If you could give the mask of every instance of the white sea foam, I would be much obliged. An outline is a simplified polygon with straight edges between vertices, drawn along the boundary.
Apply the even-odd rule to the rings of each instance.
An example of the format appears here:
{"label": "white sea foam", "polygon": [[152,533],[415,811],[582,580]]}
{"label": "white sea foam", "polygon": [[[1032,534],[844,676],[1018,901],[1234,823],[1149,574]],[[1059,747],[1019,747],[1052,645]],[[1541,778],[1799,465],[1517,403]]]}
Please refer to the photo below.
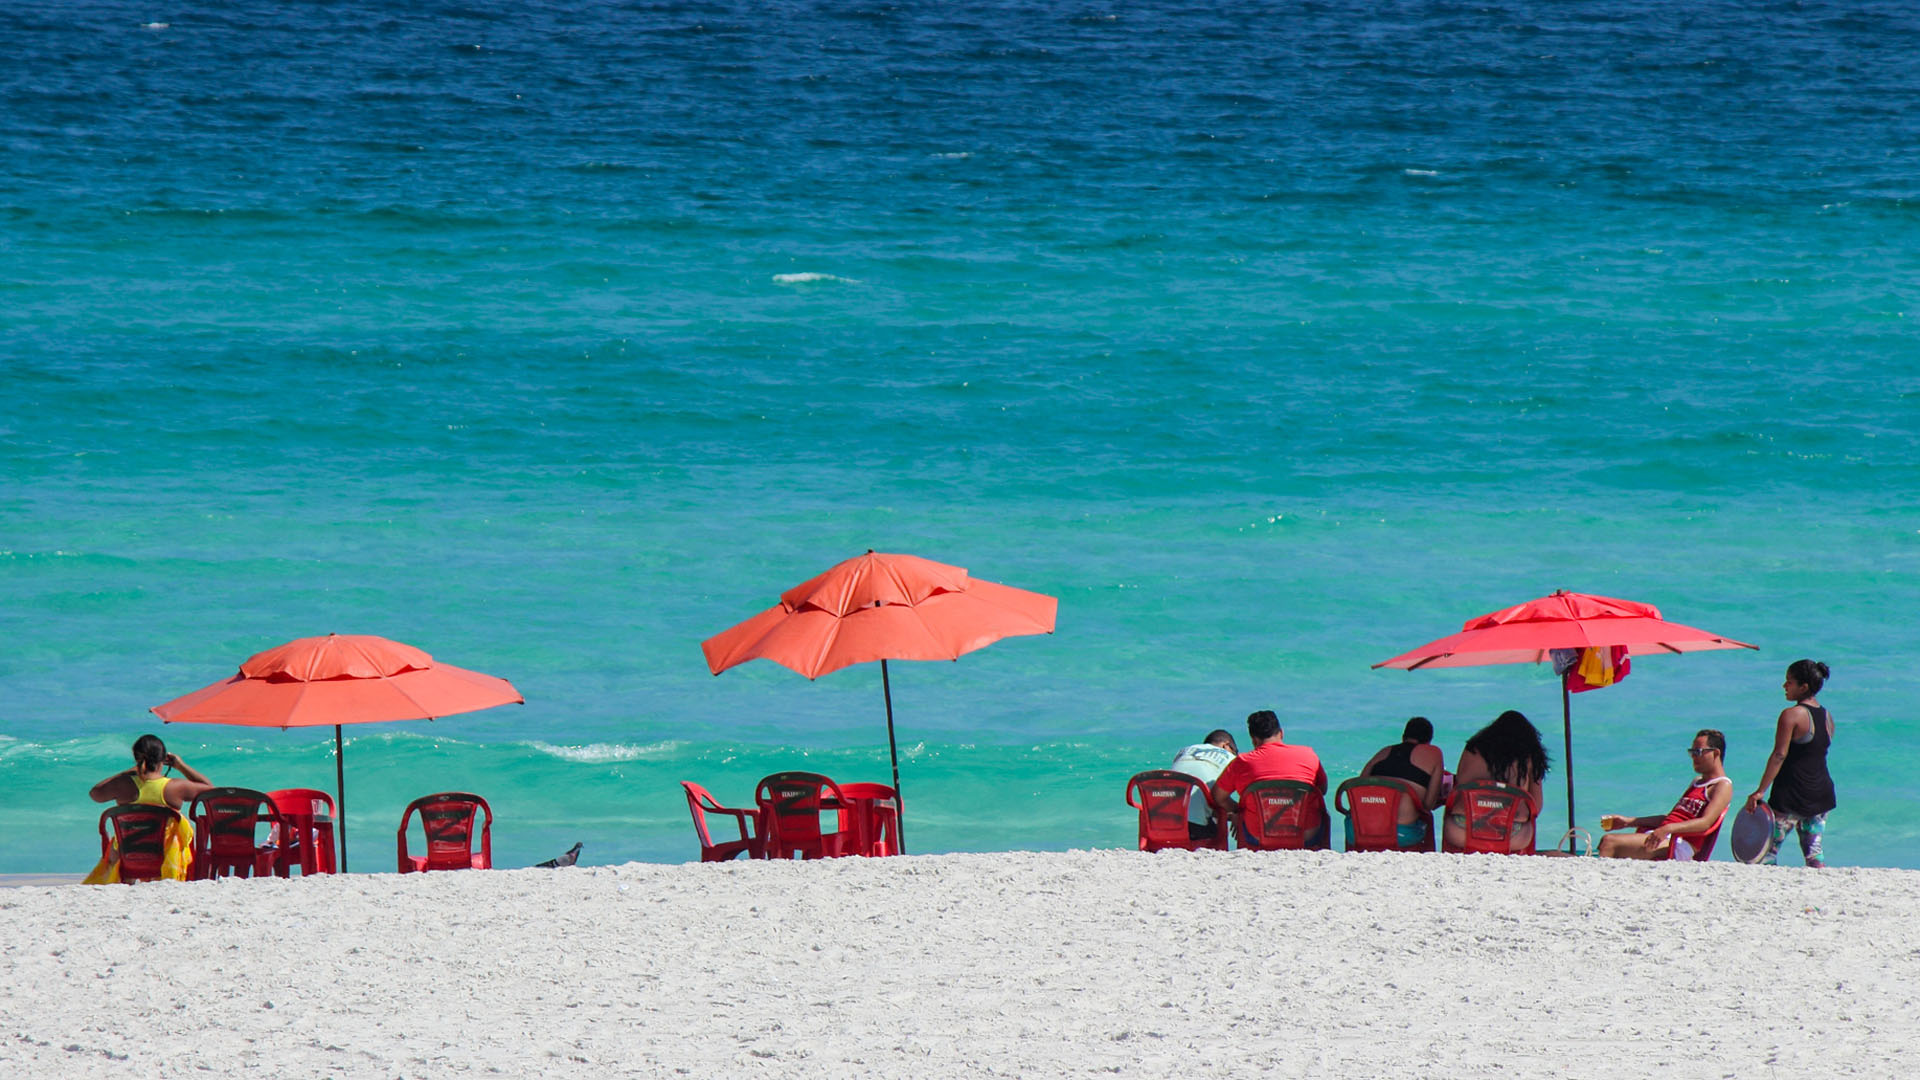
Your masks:
{"label": "white sea foam", "polygon": [[1437,170],[1426,170],[1422,169],[1406,168],[1403,173],[1409,176],[1418,176],[1429,177],[1438,175]]}
{"label": "white sea foam", "polygon": [[774,282],[781,284],[800,284],[831,281],[852,284],[858,284],[858,280],[836,275],[816,272],[780,273],[773,276]]}
{"label": "white sea foam", "polygon": [[930,155],[936,159],[949,160],[960,160],[969,159],[974,156],[972,152],[946,152]]}
{"label": "white sea foam", "polygon": [[529,744],[533,749],[567,761],[578,763],[603,763],[631,761],[670,755],[680,744],[671,740],[643,745],[632,745],[612,743],[598,743],[578,745],[555,745],[537,741]]}

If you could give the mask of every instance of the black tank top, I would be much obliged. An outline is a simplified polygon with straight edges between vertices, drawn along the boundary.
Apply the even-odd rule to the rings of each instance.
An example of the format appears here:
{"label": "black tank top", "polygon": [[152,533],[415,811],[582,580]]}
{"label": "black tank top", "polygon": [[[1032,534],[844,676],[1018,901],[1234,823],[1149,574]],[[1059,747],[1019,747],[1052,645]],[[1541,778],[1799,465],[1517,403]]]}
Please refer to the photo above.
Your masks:
{"label": "black tank top", "polygon": [[1837,804],[1835,792],[1826,762],[1830,741],[1827,709],[1816,705],[1806,705],[1812,716],[1812,737],[1805,743],[1789,742],[1783,764],[1774,781],[1768,803],[1775,811],[1809,817],[1831,811]]}
{"label": "black tank top", "polygon": [[1430,783],[1431,773],[1413,764],[1410,756],[1415,745],[1403,742],[1389,750],[1387,754],[1371,771],[1371,775],[1409,780],[1424,791]]}

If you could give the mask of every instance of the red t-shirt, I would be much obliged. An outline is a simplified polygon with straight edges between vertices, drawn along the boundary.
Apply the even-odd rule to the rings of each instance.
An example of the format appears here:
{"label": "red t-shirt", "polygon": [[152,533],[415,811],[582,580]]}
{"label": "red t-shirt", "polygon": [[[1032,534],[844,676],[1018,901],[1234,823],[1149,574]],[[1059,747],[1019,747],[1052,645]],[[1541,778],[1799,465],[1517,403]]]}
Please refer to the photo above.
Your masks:
{"label": "red t-shirt", "polygon": [[1285,744],[1277,740],[1268,742],[1235,758],[1223,771],[1214,786],[1216,793],[1236,795],[1248,784],[1258,780],[1277,779],[1301,781],[1313,784],[1324,793],[1327,785],[1326,775],[1317,754],[1308,746]]}

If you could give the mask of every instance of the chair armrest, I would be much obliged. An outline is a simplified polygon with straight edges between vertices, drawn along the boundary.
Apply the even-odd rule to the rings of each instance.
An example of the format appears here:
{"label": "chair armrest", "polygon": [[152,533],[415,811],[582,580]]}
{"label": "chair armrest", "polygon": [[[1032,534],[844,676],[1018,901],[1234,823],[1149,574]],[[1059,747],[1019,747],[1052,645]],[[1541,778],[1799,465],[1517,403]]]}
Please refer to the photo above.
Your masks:
{"label": "chair armrest", "polygon": [[[762,819],[760,811],[737,808],[728,808],[715,804],[702,807],[705,812],[711,814],[721,814],[734,817],[742,840],[751,840],[760,835]],[[753,827],[749,830],[748,820],[753,822]]]}

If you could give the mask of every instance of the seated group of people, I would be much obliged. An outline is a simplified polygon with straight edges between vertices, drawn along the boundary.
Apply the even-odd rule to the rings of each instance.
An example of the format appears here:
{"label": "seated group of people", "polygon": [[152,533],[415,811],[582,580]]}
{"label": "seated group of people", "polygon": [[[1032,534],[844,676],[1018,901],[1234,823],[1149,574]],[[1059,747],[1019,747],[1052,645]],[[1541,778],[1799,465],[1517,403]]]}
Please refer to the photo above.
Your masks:
{"label": "seated group of people", "polygon": [[[1453,786],[1491,780],[1526,792],[1529,804],[1515,820],[1511,836],[1512,851],[1534,851],[1535,821],[1549,764],[1540,733],[1523,714],[1509,709],[1468,739],[1452,773],[1446,772],[1444,754],[1433,742],[1433,726],[1425,717],[1413,717],[1406,723],[1401,740],[1376,752],[1360,771],[1360,776],[1403,779],[1422,793],[1418,806],[1403,801],[1399,809],[1399,841],[1412,848],[1427,838],[1432,812],[1445,805]],[[1189,809],[1189,833],[1196,841],[1213,835],[1218,820],[1237,820],[1239,795],[1249,783],[1278,778],[1309,783],[1324,795],[1329,781],[1317,754],[1308,746],[1287,743],[1276,713],[1263,709],[1248,716],[1247,727],[1254,748],[1241,754],[1231,733],[1215,729],[1203,742],[1182,749],[1169,767],[1209,785],[1211,806],[1194,799]],[[1702,730],[1688,751],[1697,776],[1669,814],[1644,817],[1604,816],[1603,829],[1636,831],[1603,836],[1597,855],[1639,859],[1692,858],[1701,837],[1717,828],[1732,800],[1731,783],[1724,771],[1725,738],[1719,731]],[[1449,812],[1443,826],[1448,848],[1459,848],[1466,839],[1465,814]],[[1314,846],[1323,846],[1327,837],[1322,833]]]}

